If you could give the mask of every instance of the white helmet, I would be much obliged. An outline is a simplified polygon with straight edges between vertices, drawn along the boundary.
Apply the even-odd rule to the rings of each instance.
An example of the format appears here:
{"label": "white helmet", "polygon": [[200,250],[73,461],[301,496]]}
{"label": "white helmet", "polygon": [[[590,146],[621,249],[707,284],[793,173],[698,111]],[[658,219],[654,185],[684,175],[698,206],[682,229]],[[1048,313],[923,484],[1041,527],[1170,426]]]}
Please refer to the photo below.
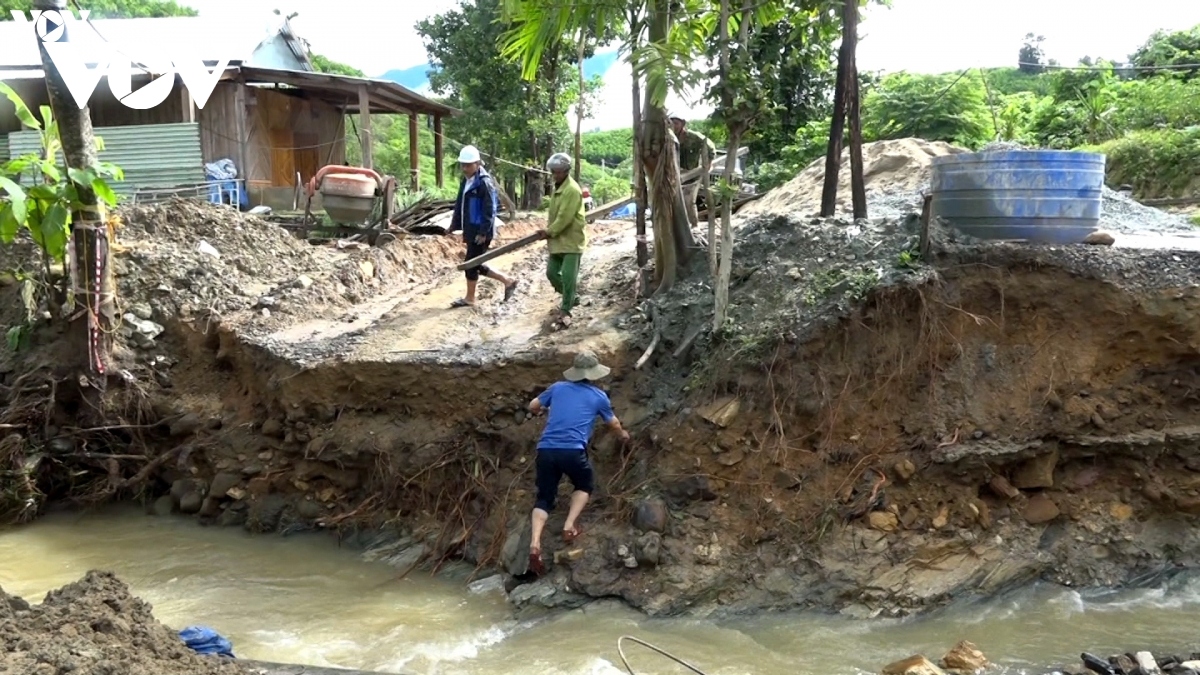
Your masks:
{"label": "white helmet", "polygon": [[461,164],[477,163],[481,161],[479,150],[474,146],[468,145],[463,147],[459,154],[458,161]]}
{"label": "white helmet", "polygon": [[548,171],[567,171],[571,169],[572,165],[572,160],[570,156],[564,153],[556,153],[547,160],[546,167]]}

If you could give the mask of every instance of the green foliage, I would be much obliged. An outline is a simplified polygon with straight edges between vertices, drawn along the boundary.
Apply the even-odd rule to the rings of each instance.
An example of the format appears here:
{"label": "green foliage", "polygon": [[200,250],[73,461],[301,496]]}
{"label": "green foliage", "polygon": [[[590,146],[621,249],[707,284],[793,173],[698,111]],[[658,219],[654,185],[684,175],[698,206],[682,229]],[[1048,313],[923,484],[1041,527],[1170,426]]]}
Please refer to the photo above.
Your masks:
{"label": "green foliage", "polygon": [[1125,130],[1179,128],[1200,124],[1200,82],[1186,80],[1181,74],[1165,74],[1157,77],[1122,83],[1118,90],[1114,123],[1117,128]]}
{"label": "green foliage", "polygon": [[759,192],[770,190],[790,180],[812,162],[825,154],[831,125],[830,120],[826,119],[809,121],[795,132],[792,142],[785,145],[778,154],[777,159],[759,163],[751,166],[746,175],[746,180],[755,184]]}
{"label": "green foliage", "polygon": [[[122,170],[110,164],[100,163],[96,168],[82,169],[59,167],[55,163],[61,149],[57,125],[48,106],[41,107],[41,122],[37,119],[21,98],[6,83],[0,83],[0,91],[15,107],[18,119],[25,125],[41,132],[42,154],[16,157],[0,165],[0,187],[6,194],[0,201],[0,242],[11,245],[21,230],[27,230],[50,262],[64,263],[70,233],[71,213],[83,206],[79,193],[80,188],[92,191],[98,200],[113,207],[118,199],[107,181],[108,177],[123,180]],[[30,176],[32,185],[26,187],[20,183],[23,176]]]}
{"label": "green foliage", "polygon": [[1047,74],[1030,74],[1018,68],[989,68],[983,70],[983,74],[993,95],[1006,96],[1029,93],[1039,97],[1051,95],[1051,76]]}
{"label": "green foliage", "polygon": [[[81,5],[89,11],[92,18],[153,18],[187,16],[197,16],[198,12],[193,8],[181,5],[171,0],[89,0]],[[32,0],[0,0],[0,21],[12,21],[11,10],[32,12]]]}
{"label": "green foliage", "polygon": [[607,131],[591,132],[582,134],[582,158],[587,162],[594,164],[604,164],[608,166],[615,166],[630,160],[632,156],[633,133],[631,128]]}
{"label": "green foliage", "polygon": [[[1155,32],[1130,58],[1131,64],[1140,68],[1150,69],[1184,65],[1200,64],[1200,24],[1187,30],[1168,33],[1163,31]],[[1177,71],[1190,79],[1195,78],[1200,68],[1191,68]],[[1139,73],[1141,77],[1152,77],[1159,73],[1153,70],[1144,70]]]}
{"label": "green foliage", "polygon": [[1200,166],[1200,126],[1187,129],[1153,130],[1133,131],[1117,139],[1095,146],[1082,148],[1106,154],[1108,163],[1107,179],[1110,184],[1130,184],[1139,197],[1152,198],[1184,194],[1200,188],[1196,167]]}
{"label": "green foliage", "polygon": [[1192,214],[1190,218],[1190,222],[1195,226],[1200,227],[1200,212]]}
{"label": "green foliage", "polygon": [[927,75],[897,73],[888,75],[864,96],[862,122],[864,138],[871,141],[915,136],[931,140],[951,142],[971,148],[976,148],[992,139],[994,132],[983,83],[979,76],[961,76],[953,74]]}
{"label": "green foliage", "polygon": [[314,67],[317,72],[354,77],[365,77],[365,74],[360,70],[349,65],[334,61],[320,54],[310,54],[310,59]]}

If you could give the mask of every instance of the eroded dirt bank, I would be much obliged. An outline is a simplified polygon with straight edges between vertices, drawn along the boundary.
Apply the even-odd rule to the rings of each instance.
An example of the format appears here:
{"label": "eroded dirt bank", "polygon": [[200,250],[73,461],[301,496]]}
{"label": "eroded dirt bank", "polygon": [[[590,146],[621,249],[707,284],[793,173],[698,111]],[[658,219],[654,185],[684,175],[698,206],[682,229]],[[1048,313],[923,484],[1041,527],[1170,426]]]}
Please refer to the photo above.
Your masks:
{"label": "eroded dirt bank", "polygon": [[[908,614],[1043,578],[1079,586],[1143,583],[1197,563],[1200,498],[1197,254],[1088,247],[1040,248],[936,241],[933,259],[919,260],[915,217],[904,216],[865,225],[766,214],[747,221],[737,235],[731,319],[716,336],[708,330],[712,294],[702,273],[650,307],[636,297],[631,226],[600,223],[584,266],[584,306],[572,330],[550,334],[543,324],[555,300],[542,276],[540,246],[497,263],[525,283],[513,303],[499,304],[498,289],[482,281],[479,310],[449,310],[463,283],[453,268],[462,247],[446,238],[408,237],[381,249],[349,250],[308,246],[267,223],[206,207],[176,204],[124,214],[121,286],[127,313],[112,428],[83,430],[47,395],[44,328],[32,329],[33,348],[9,357],[7,423],[21,425],[5,441],[8,513],[31,516],[44,501],[140,497],[158,512],[181,511],[209,522],[265,532],[320,528],[360,534],[400,569],[464,558],[485,575],[502,570],[518,607],[571,607],[598,597],[619,597],[652,614],[728,613],[815,606],[860,616]],[[547,551],[552,572],[540,581],[523,584],[534,443],[541,426],[523,408],[585,346],[615,367],[610,396],[636,439],[628,449],[600,436],[593,451],[601,482],[578,548]],[[644,369],[633,368],[656,330],[661,340]],[[534,221],[511,224],[502,236],[514,240],[539,225]],[[203,238],[221,257],[197,250]]]}

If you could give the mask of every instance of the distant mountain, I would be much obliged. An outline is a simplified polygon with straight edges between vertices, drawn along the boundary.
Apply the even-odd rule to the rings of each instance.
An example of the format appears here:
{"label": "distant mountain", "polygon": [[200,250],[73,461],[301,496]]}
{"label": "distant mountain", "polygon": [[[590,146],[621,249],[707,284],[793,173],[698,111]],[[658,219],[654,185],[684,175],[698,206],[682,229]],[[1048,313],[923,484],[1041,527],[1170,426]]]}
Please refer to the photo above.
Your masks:
{"label": "distant mountain", "polygon": [[[428,73],[431,66],[427,63],[403,69],[391,69],[377,77],[381,79],[391,81],[413,90],[418,90],[428,86]],[[603,76],[617,62],[619,55],[617,50],[598,54],[584,61],[585,74],[590,77],[598,74]]]}

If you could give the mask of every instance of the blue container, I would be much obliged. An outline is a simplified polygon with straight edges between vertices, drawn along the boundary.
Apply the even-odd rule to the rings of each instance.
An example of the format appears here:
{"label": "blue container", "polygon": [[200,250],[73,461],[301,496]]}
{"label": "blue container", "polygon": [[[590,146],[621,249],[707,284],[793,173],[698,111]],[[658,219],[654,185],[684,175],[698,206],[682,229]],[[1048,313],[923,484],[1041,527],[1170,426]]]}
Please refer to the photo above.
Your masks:
{"label": "blue container", "polygon": [[941,218],[966,235],[985,240],[1025,240],[1038,243],[1067,244],[1079,243],[1099,227],[1106,157],[1102,154],[1065,151],[1018,150],[984,153],[967,153],[938,157],[932,160],[931,216]]}

